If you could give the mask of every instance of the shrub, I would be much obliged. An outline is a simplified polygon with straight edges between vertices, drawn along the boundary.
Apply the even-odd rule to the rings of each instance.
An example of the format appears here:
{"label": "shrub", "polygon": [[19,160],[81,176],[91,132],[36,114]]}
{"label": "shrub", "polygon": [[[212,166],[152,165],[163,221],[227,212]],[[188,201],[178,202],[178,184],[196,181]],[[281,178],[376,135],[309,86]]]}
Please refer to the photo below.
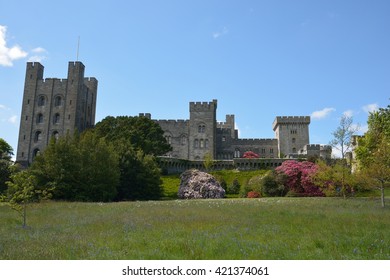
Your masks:
{"label": "shrub", "polygon": [[227,190],[227,194],[239,194],[240,190],[240,184],[237,178],[235,178],[232,183],[232,184],[228,186],[226,190]]}
{"label": "shrub", "polygon": [[274,172],[271,172],[266,176],[263,179],[262,191],[263,195],[274,197],[277,196],[285,196],[288,191],[288,189],[284,184],[287,178],[284,174],[279,174],[273,171]]}
{"label": "shrub", "polygon": [[258,192],[254,191],[250,191],[249,193],[248,191],[247,198],[260,198],[261,196],[262,195]]}
{"label": "shrub", "polygon": [[243,158],[260,158],[260,156],[252,151],[248,151],[244,153],[242,157]]}

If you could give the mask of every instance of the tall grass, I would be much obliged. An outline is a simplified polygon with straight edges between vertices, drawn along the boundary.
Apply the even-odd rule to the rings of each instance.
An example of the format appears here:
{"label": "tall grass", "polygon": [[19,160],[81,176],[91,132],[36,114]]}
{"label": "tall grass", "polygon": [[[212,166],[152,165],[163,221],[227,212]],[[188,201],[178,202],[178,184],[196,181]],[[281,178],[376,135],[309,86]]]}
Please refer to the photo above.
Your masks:
{"label": "tall grass", "polygon": [[390,208],[381,209],[379,202],[375,199],[358,198],[345,200],[337,198],[263,198],[253,199],[195,200],[190,201],[182,200],[110,203],[83,203],[49,202],[29,205],[28,212],[29,229],[20,228],[20,220],[16,213],[4,205],[0,205],[0,259],[245,259],[390,259]]}

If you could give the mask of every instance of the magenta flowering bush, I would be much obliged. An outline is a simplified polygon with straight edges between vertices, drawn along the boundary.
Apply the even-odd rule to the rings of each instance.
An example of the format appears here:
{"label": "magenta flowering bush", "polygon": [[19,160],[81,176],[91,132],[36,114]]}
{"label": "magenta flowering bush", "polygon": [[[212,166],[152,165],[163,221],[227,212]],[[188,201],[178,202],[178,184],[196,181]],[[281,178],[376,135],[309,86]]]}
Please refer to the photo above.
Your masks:
{"label": "magenta flowering bush", "polygon": [[244,153],[242,157],[245,158],[260,158],[260,157],[259,155],[252,151],[248,151]]}
{"label": "magenta flowering bush", "polygon": [[318,166],[314,163],[306,161],[301,162],[293,160],[283,161],[282,165],[276,168],[275,171],[280,174],[284,174],[286,177],[285,186],[292,192],[300,196],[324,196],[324,193],[315,185],[312,176],[318,171]]}

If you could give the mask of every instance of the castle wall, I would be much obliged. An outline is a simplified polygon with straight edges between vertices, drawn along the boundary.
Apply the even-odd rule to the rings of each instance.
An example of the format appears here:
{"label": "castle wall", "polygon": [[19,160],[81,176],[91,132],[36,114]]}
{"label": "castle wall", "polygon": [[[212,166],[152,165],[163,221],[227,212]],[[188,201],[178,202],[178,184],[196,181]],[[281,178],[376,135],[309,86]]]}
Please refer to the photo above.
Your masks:
{"label": "castle wall", "polygon": [[189,120],[155,120],[160,126],[164,132],[164,135],[168,142],[172,147],[172,151],[167,154],[168,157],[172,157],[176,158],[187,159],[189,158]]}

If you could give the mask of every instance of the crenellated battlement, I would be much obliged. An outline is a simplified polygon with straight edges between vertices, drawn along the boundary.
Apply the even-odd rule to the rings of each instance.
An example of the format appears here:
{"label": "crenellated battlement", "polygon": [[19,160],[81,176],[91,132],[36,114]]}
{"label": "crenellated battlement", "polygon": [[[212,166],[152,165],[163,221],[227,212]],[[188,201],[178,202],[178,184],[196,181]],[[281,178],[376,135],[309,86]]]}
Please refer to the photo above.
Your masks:
{"label": "crenellated battlement", "polygon": [[277,139],[269,138],[249,138],[245,139],[236,139],[235,142],[236,144],[243,145],[277,145]]}
{"label": "crenellated battlement", "polygon": [[217,106],[217,100],[215,99],[211,102],[190,102],[190,112],[193,111],[207,111],[216,110]]}
{"label": "crenellated battlement", "polygon": [[274,121],[273,124],[273,128],[274,132],[276,130],[277,126],[282,125],[298,124],[301,125],[309,125],[310,123],[310,116],[277,116]]}

